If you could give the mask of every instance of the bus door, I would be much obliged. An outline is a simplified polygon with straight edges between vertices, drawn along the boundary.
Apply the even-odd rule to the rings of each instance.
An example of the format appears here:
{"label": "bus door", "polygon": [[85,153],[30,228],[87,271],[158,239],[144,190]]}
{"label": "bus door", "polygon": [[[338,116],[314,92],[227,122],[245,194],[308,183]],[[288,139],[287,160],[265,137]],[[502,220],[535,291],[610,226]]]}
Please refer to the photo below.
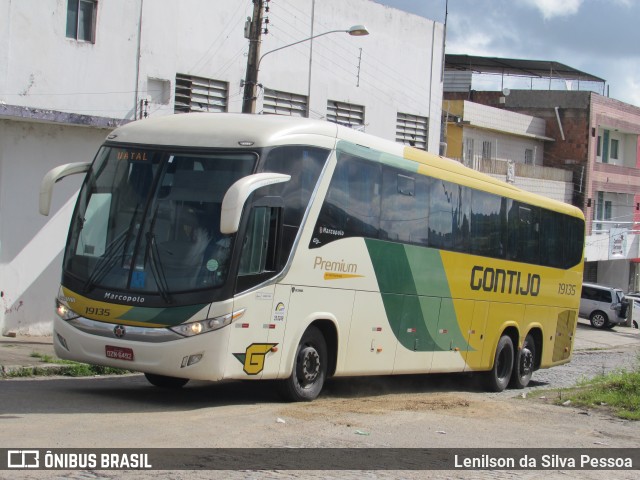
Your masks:
{"label": "bus door", "polygon": [[241,244],[236,285],[237,294],[234,299],[234,312],[244,311],[243,315],[231,325],[230,352],[237,361],[231,362],[232,366],[228,367],[229,376],[235,378],[246,376],[257,379],[262,378],[266,365],[273,363],[272,357],[278,349],[280,341],[270,341],[270,332],[284,322],[274,322],[275,283],[273,279],[278,274],[280,237],[282,230],[282,199],[277,197],[267,197],[247,206],[248,218],[242,236],[238,240]]}
{"label": "bus door", "polygon": [[273,345],[269,340],[270,313],[274,295],[274,285],[269,285],[249,293],[234,297],[234,312],[244,311],[243,315],[229,326],[232,330],[230,334],[229,352],[236,360],[230,359],[226,368],[228,378],[242,378],[246,376],[250,379],[261,379],[266,363],[270,358]]}

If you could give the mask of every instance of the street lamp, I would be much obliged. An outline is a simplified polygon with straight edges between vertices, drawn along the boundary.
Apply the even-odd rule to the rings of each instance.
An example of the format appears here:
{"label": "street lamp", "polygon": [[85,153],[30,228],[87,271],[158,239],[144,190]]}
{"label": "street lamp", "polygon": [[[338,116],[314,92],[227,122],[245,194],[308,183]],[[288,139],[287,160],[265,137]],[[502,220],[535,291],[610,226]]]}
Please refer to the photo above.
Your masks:
{"label": "street lamp", "polygon": [[345,30],[334,30],[321,33],[280,47],[267,52],[260,56],[253,72],[247,72],[247,79],[253,77],[253,80],[250,85],[252,94],[248,96],[246,94],[243,103],[243,112],[248,113],[255,113],[256,90],[258,75],[260,64],[263,58],[268,55],[275,52],[298,44],[303,43],[322,36],[334,33],[347,33],[352,36],[365,36],[370,33],[364,25],[355,25]]}

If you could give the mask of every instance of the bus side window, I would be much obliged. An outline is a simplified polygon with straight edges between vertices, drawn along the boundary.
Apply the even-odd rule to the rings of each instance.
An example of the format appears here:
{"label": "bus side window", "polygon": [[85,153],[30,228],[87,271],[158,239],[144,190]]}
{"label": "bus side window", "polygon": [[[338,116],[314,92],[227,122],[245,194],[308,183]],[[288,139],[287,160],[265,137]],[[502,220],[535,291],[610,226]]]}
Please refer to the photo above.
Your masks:
{"label": "bus side window", "polygon": [[503,219],[502,215],[503,205],[502,197],[478,190],[471,190],[471,221],[470,230],[471,240],[470,245],[472,254],[496,258],[504,258],[506,245],[506,231],[503,227]]}
{"label": "bus side window", "polygon": [[384,166],[383,171],[380,228],[380,239],[402,242],[425,246],[427,242],[428,191],[429,185],[426,177]]}
{"label": "bus side window", "polygon": [[345,153],[341,153],[335,170],[315,228],[316,234],[311,240],[310,249],[344,238],[353,237],[379,238],[380,224],[380,212],[382,177],[382,171],[380,165]]}
{"label": "bus side window", "polygon": [[282,208],[266,206],[257,206],[252,208],[243,242],[239,266],[237,291],[242,291],[258,284],[275,274],[278,267],[279,241],[281,233],[281,224]]}
{"label": "bus side window", "polygon": [[468,188],[450,182],[437,179],[433,179],[430,190],[428,243],[430,247],[468,253],[470,246],[469,219],[469,198],[471,194]]}

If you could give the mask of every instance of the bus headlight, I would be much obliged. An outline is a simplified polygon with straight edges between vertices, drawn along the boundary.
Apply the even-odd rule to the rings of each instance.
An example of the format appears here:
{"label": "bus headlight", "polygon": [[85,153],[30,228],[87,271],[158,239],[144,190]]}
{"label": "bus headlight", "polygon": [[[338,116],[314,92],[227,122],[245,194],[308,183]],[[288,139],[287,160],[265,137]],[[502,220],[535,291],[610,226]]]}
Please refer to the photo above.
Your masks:
{"label": "bus headlight", "polygon": [[74,312],[69,308],[57,299],[56,300],[56,312],[58,316],[62,319],[66,321],[79,317],[79,315]]}
{"label": "bus headlight", "polygon": [[246,309],[243,309],[238,311],[221,316],[179,325],[174,327],[170,327],[171,330],[181,335],[188,337],[208,332],[222,328],[230,324],[231,322],[240,318],[244,315]]}

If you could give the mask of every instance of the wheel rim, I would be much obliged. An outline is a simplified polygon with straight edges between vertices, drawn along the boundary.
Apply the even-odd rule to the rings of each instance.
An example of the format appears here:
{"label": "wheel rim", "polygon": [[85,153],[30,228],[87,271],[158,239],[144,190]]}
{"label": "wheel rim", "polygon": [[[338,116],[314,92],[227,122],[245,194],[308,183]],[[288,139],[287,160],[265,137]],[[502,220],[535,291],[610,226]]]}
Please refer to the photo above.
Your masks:
{"label": "wheel rim", "polygon": [[520,373],[522,377],[525,377],[532,373],[533,369],[533,362],[534,360],[533,353],[526,345],[522,350],[520,356]]}
{"label": "wheel rim", "polygon": [[313,384],[317,380],[320,373],[320,357],[316,349],[311,346],[305,346],[300,352],[296,372],[299,383],[303,388]]}
{"label": "wheel rim", "polygon": [[593,316],[593,322],[594,326],[598,327],[598,328],[603,326],[605,324],[605,320],[603,315],[599,314],[597,314]]}

